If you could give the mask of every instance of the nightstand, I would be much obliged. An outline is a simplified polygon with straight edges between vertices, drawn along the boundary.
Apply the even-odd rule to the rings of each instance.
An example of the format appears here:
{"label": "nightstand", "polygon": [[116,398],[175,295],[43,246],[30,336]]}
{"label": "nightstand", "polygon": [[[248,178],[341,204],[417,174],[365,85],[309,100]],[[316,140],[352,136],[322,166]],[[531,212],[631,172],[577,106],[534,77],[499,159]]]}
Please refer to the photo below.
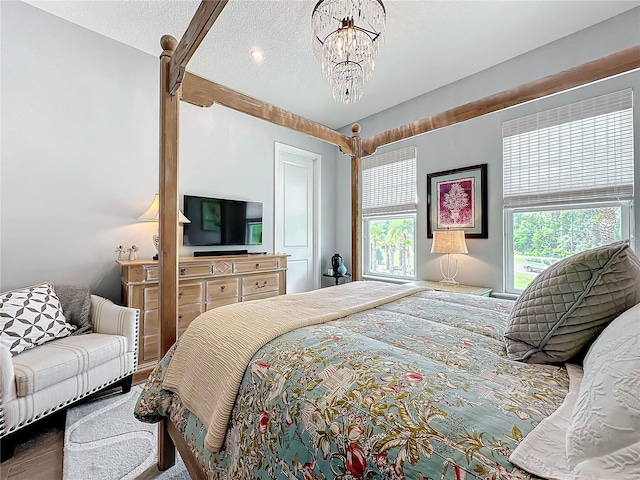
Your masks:
{"label": "nightstand", "polygon": [[[351,277],[351,274],[347,273],[343,274],[335,273],[331,275],[327,274],[328,273],[323,273],[323,276],[326,277],[334,278],[335,280],[335,285],[337,285],[339,284],[339,280],[340,278],[344,278]],[[347,282],[347,280],[344,281]]]}
{"label": "nightstand", "polygon": [[411,285],[422,286],[433,288],[434,290],[441,291],[463,293],[471,295],[484,296],[490,296],[492,289],[487,287],[460,285],[449,285],[441,283],[437,281],[419,280],[421,281],[410,282]]}

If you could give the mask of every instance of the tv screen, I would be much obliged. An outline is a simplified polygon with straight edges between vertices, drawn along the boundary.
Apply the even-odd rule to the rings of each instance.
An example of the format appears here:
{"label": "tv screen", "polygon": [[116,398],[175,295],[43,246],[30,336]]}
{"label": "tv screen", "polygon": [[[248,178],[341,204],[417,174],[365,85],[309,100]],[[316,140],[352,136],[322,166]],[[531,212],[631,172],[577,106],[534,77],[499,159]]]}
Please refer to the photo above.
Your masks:
{"label": "tv screen", "polygon": [[259,202],[254,202],[217,198],[184,195],[184,214],[191,222],[183,225],[183,238],[185,246],[213,246],[236,245],[262,245],[262,222],[263,204]]}

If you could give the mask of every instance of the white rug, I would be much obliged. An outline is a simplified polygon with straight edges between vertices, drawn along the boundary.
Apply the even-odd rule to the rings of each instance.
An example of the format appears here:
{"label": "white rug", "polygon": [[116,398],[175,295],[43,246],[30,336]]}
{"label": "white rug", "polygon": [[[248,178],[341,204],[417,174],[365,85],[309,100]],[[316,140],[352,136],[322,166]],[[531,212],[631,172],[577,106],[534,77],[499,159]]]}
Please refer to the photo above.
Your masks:
{"label": "white rug", "polygon": [[128,394],[122,395],[118,389],[113,393],[71,408],[67,412],[64,443],[63,480],[130,480],[137,479],[188,480],[189,476],[180,456],[176,453],[176,465],[164,472],[159,472],[156,465],[157,459],[157,424],[140,423],[133,415],[134,406],[142,389],[142,385],[137,385]]}

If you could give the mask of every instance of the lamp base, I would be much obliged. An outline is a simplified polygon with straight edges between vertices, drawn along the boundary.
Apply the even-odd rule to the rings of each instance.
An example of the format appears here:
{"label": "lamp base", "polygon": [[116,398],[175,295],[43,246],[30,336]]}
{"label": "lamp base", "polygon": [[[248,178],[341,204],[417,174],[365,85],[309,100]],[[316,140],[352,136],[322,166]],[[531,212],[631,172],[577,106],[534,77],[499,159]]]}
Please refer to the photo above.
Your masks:
{"label": "lamp base", "polygon": [[451,265],[450,254],[447,254],[447,261],[446,274],[443,268],[443,257],[440,258],[440,267],[441,273],[444,278],[440,282],[441,284],[446,285],[459,285],[459,282],[456,281],[455,278],[458,272],[458,260],[454,258],[455,262],[455,272],[451,276]]}
{"label": "lamp base", "polygon": [[159,233],[158,235],[157,233],[153,235],[153,243],[155,248],[157,252],[155,256],[154,254],[153,260],[158,260],[159,258],[159,250],[160,240]]}

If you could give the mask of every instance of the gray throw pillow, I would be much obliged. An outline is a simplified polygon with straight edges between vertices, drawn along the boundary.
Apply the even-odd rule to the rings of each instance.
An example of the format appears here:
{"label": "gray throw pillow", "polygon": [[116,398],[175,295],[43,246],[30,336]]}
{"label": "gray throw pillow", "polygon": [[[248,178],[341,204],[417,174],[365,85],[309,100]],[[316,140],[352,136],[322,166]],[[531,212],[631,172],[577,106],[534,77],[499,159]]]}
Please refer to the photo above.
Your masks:
{"label": "gray throw pillow", "polygon": [[618,315],[640,302],[640,261],[630,249],[628,242],[616,242],[605,246],[579,253],[558,262],[545,270],[533,280],[514,304],[504,336],[509,358],[530,363],[549,363],[564,362],[570,359],[585,347]]}
{"label": "gray throw pillow", "polygon": [[72,325],[78,326],[72,335],[84,334],[93,332],[93,326],[90,318],[91,296],[89,287],[81,285],[54,285],[54,289],[60,300],[65,318]]}

